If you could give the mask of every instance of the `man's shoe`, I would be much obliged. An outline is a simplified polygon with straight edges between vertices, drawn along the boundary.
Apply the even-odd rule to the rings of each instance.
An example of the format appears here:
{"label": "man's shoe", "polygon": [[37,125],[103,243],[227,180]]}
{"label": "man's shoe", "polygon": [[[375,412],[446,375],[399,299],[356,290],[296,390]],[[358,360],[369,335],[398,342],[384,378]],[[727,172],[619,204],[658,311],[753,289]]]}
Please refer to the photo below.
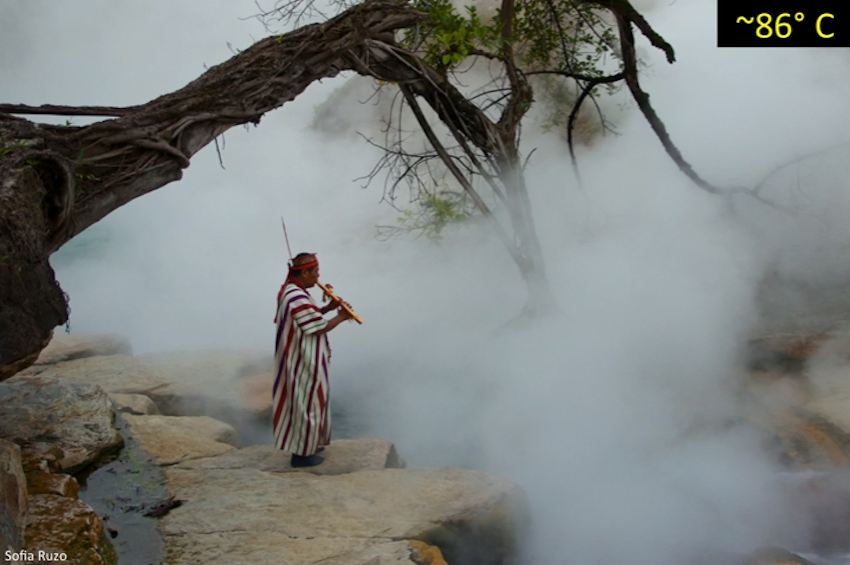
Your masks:
{"label": "man's shoe", "polygon": [[291,467],[311,467],[319,465],[324,461],[324,458],[318,455],[301,456],[293,454],[291,458]]}
{"label": "man's shoe", "polygon": [[325,450],[325,446],[320,446],[317,448],[317,452],[321,452]]}

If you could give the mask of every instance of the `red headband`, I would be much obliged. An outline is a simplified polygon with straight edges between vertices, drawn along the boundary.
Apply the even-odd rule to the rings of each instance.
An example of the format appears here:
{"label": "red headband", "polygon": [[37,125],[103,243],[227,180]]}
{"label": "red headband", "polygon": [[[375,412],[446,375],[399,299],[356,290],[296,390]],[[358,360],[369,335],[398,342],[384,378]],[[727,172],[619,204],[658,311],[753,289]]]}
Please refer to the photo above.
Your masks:
{"label": "red headband", "polygon": [[319,265],[318,259],[315,259],[311,261],[306,263],[295,265],[290,263],[290,271],[296,271],[311,269]]}

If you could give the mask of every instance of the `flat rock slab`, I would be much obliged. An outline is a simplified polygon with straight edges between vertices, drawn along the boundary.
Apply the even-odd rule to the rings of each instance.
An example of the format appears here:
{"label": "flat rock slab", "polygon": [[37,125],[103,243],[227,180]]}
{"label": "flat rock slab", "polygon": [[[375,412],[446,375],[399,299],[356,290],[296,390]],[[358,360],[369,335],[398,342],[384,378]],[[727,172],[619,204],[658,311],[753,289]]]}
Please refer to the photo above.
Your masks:
{"label": "flat rock slab", "polygon": [[175,416],[122,414],[123,419],[128,423],[132,437],[137,440],[144,451],[149,454],[154,462],[159,465],[172,465],[183,461],[222,454],[235,451],[239,444],[239,438],[234,428],[227,424],[206,416]]}
{"label": "flat rock slab", "polygon": [[73,474],[106,454],[119,448],[123,443],[123,439],[114,427],[114,407],[108,396],[99,386],[88,383],[73,383],[42,376],[17,376],[0,383],[0,435],[20,445],[22,449],[22,459],[25,469],[39,467],[42,461],[48,460],[50,467]]}
{"label": "flat rock slab", "polygon": [[45,349],[43,349],[36,360],[35,365],[53,364],[76,359],[96,356],[122,354],[128,355],[132,354],[132,348],[128,339],[122,336],[113,334],[95,335],[71,335],[56,333]]}
{"label": "flat rock slab", "polygon": [[310,564],[333,565],[446,565],[445,561],[423,558],[415,546],[416,542],[346,538],[290,539],[286,535],[273,532],[229,532],[176,538],[169,540],[168,563],[176,565],[204,563],[215,564],[249,563],[253,565],[291,565]]}
{"label": "flat rock slab", "polygon": [[[160,527],[164,536],[167,562],[177,564],[250,562],[257,565],[285,563],[295,565],[311,563],[334,556],[341,563],[368,563],[372,546],[407,540],[420,540],[438,546],[450,564],[510,562],[517,520],[525,505],[521,490],[510,482],[475,471],[458,469],[386,469],[328,476],[305,473],[273,473],[254,468],[188,468],[181,466],[166,468],[167,489],[184,503],[161,519]],[[401,561],[381,560],[376,563],[405,563],[408,557],[398,556]],[[252,552],[252,558],[246,560],[244,551]]]}
{"label": "flat rock slab", "polygon": [[216,350],[212,351],[164,353],[135,356],[127,355],[110,355],[90,357],[35,367],[28,370],[44,376],[71,381],[97,384],[110,394],[140,394],[151,398],[163,414],[176,415],[207,415],[224,406],[242,407],[241,376],[247,367],[252,367],[267,358],[267,353],[253,350]]}
{"label": "flat rock slab", "polygon": [[293,468],[290,464],[290,454],[281,451],[270,445],[255,445],[223,455],[188,461],[178,466],[183,469],[239,469],[252,468],[267,472],[281,473],[294,472],[306,472],[318,475],[338,475],[368,470],[378,470],[386,468],[400,468],[404,466],[404,462],[398,455],[392,442],[381,439],[359,439],[357,440],[335,440],[320,454],[326,459],[320,466],[306,468]]}

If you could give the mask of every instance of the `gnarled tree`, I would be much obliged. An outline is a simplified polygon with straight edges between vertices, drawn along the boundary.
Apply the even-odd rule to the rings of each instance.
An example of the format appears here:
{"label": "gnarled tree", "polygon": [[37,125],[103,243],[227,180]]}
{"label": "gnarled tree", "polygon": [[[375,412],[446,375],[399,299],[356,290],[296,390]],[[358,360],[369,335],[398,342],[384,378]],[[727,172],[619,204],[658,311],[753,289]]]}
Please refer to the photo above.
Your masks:
{"label": "gnarled tree", "polygon": [[[609,76],[569,67],[564,30],[559,28],[566,0],[504,0],[491,28],[489,42],[446,41],[434,60],[415,34],[453,33],[466,25],[444,12],[435,19],[435,10],[444,9],[448,3],[366,0],[319,24],[307,25],[293,32],[268,37],[210,70],[184,88],[142,105],[122,108],[0,105],[0,381],[31,363],[50,338],[55,327],[68,321],[68,303],[50,268],[49,257],[66,242],[125,203],[179,179],[195,153],[235,125],[259,122],[264,114],[295,98],[314,81],[349,70],[397,85],[437,155],[483,214],[490,219],[528,284],[531,312],[550,299],[541,249],[536,235],[520,160],[519,126],[533,99],[533,90],[517,59],[515,44],[536,37],[529,11],[539,18],[550,18],[551,39],[565,49],[561,62],[535,71],[568,77],[583,86],[575,104],[576,109],[597,85],[623,79],[676,163],[705,189],[723,192],[698,178],[672,144],[638,83],[632,29],[634,25],[673,61],[673,49],[657,35],[626,0],[575,0],[568,5],[608,12],[620,33],[616,50],[623,61],[621,73]],[[452,68],[468,57],[482,57],[499,62],[507,79],[498,115],[461,93],[452,82]],[[84,127],[38,124],[12,115],[89,115],[110,118]],[[470,180],[474,172],[492,188],[508,211],[510,230],[499,223]],[[465,160],[448,153],[421,109],[424,100],[450,133]]]}

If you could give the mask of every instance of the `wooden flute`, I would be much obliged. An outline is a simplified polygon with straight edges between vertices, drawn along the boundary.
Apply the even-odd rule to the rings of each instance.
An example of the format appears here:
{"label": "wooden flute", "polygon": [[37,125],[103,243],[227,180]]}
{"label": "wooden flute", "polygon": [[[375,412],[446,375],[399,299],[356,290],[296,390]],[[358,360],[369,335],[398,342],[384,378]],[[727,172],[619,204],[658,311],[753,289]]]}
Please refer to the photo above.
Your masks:
{"label": "wooden flute", "polygon": [[359,324],[363,323],[361,318],[342,300],[333,293],[331,285],[325,285],[321,282],[317,281],[318,286],[322,289],[326,297],[327,297],[331,300],[335,300],[339,302],[339,307],[346,311],[351,317],[355,321]]}

